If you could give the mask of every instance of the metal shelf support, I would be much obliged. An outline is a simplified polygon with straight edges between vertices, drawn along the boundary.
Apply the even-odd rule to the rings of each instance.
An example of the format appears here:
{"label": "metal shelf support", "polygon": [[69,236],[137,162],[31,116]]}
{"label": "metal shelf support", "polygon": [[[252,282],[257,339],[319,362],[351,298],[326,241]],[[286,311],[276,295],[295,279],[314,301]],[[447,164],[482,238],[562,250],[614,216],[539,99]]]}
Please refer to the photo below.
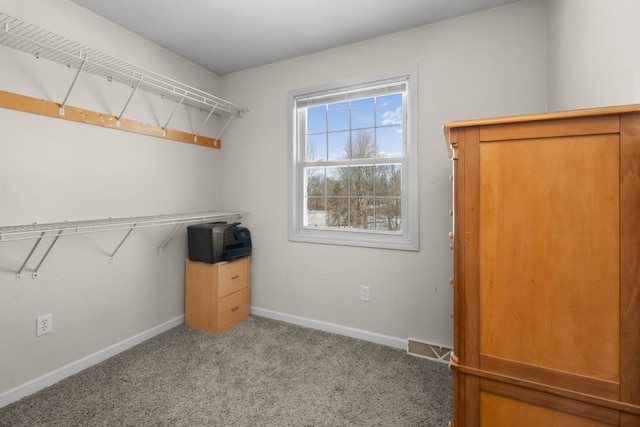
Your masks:
{"label": "metal shelf support", "polygon": [[32,278],[37,278],[39,270],[45,260],[48,256],[54,245],[55,245],[63,231],[64,230],[59,230],[57,234],[50,245],[47,249],[45,253],[35,269],[32,274]]}
{"label": "metal shelf support", "polygon": [[235,116],[233,115],[229,117],[229,118],[223,127],[218,136],[216,139],[220,140],[223,134]]}
{"label": "metal shelf support", "polygon": [[[197,140],[198,136],[206,124],[209,120],[214,110],[212,109],[202,124],[199,130],[195,133],[194,137],[194,141],[197,142]],[[218,140],[221,138],[217,138]],[[233,117],[232,115],[231,117]]]}
{"label": "metal shelf support", "polygon": [[158,251],[162,250],[163,251],[164,251],[178,231],[182,225],[183,224],[179,223],[174,225],[174,226],[170,232],[158,247]]}
{"label": "metal shelf support", "polygon": [[29,253],[26,258],[16,275],[16,280],[20,280],[22,277],[22,273],[28,262],[45,235],[46,231],[42,231],[39,237]]}
{"label": "metal shelf support", "polygon": [[86,63],[86,58],[87,60],[86,54],[80,66],[77,71],[77,72],[67,93],[61,105],[60,104],[59,114],[63,116],[64,116],[65,112],[65,106],[68,100],[70,94],[72,90],[75,85],[80,74],[83,70]]}
{"label": "metal shelf support", "polygon": [[121,112],[119,116],[117,117],[116,122],[116,126],[120,128],[120,122],[131,100],[138,89],[142,81],[142,77],[140,77],[128,99]]}
{"label": "metal shelf support", "polygon": [[126,234],[122,240],[111,255],[109,261],[110,262],[112,263],[116,254],[121,247],[130,235],[135,227],[136,225],[137,224],[133,224]]}
{"label": "metal shelf support", "polygon": [[[175,113],[182,104],[185,98],[184,96],[183,96],[178,103],[174,108],[171,114],[162,128],[162,133],[164,137],[166,134],[166,130],[169,124]],[[214,109],[210,110],[213,111],[213,110]]]}

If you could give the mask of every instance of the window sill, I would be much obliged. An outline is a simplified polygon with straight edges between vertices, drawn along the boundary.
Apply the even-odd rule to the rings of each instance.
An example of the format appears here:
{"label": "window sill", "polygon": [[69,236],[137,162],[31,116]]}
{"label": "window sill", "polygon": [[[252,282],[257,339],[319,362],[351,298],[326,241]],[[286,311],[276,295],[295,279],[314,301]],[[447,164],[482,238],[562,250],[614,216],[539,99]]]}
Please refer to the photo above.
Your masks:
{"label": "window sill", "polygon": [[419,245],[418,240],[414,241],[407,236],[394,234],[368,232],[316,229],[307,228],[290,233],[289,237],[289,241],[312,243],[336,245],[375,248],[412,251],[419,251]]}

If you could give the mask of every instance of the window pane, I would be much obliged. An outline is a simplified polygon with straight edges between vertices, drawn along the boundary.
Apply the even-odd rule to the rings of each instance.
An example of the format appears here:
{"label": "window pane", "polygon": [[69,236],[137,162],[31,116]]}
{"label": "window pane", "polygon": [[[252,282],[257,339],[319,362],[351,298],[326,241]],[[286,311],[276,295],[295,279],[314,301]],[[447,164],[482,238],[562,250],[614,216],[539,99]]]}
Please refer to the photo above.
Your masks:
{"label": "window pane", "polygon": [[400,231],[402,228],[401,198],[391,198],[389,199],[377,199],[376,212],[376,230],[393,231]]}
{"label": "window pane", "polygon": [[349,168],[350,176],[350,196],[352,197],[373,196],[374,176],[373,177],[374,166],[356,166]]}
{"label": "window pane", "polygon": [[349,158],[349,149],[350,131],[344,131],[342,132],[333,132],[328,134],[329,154],[328,160],[336,160],[345,159]]}
{"label": "window pane", "polygon": [[328,106],[328,131],[336,131],[349,129],[350,125],[349,114],[349,102],[340,102],[342,103],[330,104]]}
{"label": "window pane", "polygon": [[390,95],[382,96],[376,98],[376,105],[377,109],[376,124],[378,126],[397,124],[401,124],[403,120],[402,103],[402,94],[394,94]]}
{"label": "window pane", "polygon": [[327,224],[329,227],[346,228],[348,225],[348,199],[344,198],[327,198]]}
{"label": "window pane", "polygon": [[324,211],[325,209],[325,202],[326,198],[322,197],[308,197],[307,200],[307,208],[310,213],[312,212],[319,211]]}
{"label": "window pane", "polygon": [[385,158],[397,158],[403,156],[403,147],[402,126],[391,126],[387,127],[377,128],[376,139],[378,153],[378,157]]}
{"label": "window pane", "polygon": [[374,122],[375,113],[374,112],[374,98],[368,98],[366,99],[356,100],[351,102],[351,126],[353,129],[373,127],[375,123]]}
{"label": "window pane", "polygon": [[307,178],[307,195],[311,197],[312,196],[325,196],[325,168],[306,168]]}
{"label": "window pane", "polygon": [[326,132],[326,106],[324,105],[315,107],[311,107],[307,109],[307,133],[311,133]]}
{"label": "window pane", "polygon": [[401,164],[386,164],[384,165],[379,165],[375,166],[375,194],[377,197],[386,196],[393,196],[397,197],[401,196]]}
{"label": "window pane", "polygon": [[325,198],[314,197],[307,199],[307,208],[306,217],[304,220],[305,226],[316,227],[327,227],[327,213],[325,209]]}
{"label": "window pane", "polygon": [[350,158],[353,159],[376,158],[376,148],[373,136],[373,129],[360,129],[362,130],[353,131],[351,141],[351,152]]}
{"label": "window pane", "polygon": [[350,211],[350,227],[357,229],[374,229],[373,216],[373,207],[374,199],[372,198],[357,197],[351,198]]}
{"label": "window pane", "polygon": [[327,135],[326,133],[307,135],[307,144],[306,157],[307,161],[321,161],[326,160],[327,147],[327,143],[326,139]]}
{"label": "window pane", "polygon": [[348,196],[349,184],[349,167],[326,167],[327,177],[327,196]]}

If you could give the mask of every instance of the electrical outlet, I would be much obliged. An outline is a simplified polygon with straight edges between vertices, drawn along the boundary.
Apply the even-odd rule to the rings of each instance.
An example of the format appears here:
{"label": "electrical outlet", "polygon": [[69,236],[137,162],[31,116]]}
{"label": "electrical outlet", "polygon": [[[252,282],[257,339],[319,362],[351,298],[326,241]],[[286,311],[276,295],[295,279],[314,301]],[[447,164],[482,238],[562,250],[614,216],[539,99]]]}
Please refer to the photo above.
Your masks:
{"label": "electrical outlet", "polygon": [[370,300],[370,290],[369,286],[361,286],[360,289],[360,300],[365,302],[369,302]]}
{"label": "electrical outlet", "polygon": [[53,332],[52,331],[52,314],[48,314],[37,317],[36,322],[36,336],[39,336]]}

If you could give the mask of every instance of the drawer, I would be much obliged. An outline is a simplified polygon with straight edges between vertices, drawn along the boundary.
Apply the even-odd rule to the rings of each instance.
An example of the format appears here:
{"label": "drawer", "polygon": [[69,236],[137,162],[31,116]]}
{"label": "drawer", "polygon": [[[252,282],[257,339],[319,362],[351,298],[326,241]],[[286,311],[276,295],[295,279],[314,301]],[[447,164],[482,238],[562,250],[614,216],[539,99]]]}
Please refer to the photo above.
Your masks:
{"label": "drawer", "polygon": [[219,296],[222,297],[233,293],[248,286],[248,258],[243,258],[232,262],[222,263],[219,266]]}
{"label": "drawer", "polygon": [[246,287],[219,300],[219,310],[218,314],[219,318],[219,333],[229,328],[239,322],[247,318],[249,313],[249,296],[248,289]]}

